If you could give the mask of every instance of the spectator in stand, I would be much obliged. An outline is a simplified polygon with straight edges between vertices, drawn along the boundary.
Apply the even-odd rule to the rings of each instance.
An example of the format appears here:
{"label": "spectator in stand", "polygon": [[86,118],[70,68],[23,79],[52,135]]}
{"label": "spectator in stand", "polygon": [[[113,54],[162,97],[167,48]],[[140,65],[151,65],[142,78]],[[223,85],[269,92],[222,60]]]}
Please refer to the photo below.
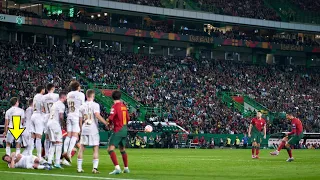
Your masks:
{"label": "spectator in stand", "polygon": [[263,0],[248,0],[244,1],[230,0],[197,0],[200,5],[201,5],[201,9],[204,11],[209,11],[215,13],[219,13],[232,16],[237,16],[251,18],[259,19],[274,20],[278,21],[282,20],[280,18],[274,10],[266,5],[265,5]]}
{"label": "spectator in stand", "polygon": [[246,133],[244,133],[244,137],[242,138],[243,148],[246,149],[248,144],[248,140],[249,140]]}

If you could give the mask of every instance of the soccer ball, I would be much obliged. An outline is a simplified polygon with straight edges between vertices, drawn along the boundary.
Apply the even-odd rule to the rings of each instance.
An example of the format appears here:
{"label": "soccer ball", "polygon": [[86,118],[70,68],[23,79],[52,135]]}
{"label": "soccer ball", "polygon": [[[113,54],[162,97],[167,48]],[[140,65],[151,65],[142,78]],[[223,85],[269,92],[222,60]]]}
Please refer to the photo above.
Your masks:
{"label": "soccer ball", "polygon": [[153,129],[151,125],[147,125],[146,127],[145,125],[145,132],[149,132],[149,133],[153,131]]}

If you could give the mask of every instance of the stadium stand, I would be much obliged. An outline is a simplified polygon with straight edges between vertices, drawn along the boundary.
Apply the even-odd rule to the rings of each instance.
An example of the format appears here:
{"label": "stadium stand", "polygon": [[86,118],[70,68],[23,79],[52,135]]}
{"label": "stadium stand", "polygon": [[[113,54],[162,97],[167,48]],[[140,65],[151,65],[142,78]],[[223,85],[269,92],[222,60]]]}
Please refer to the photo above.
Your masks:
{"label": "stadium stand", "polygon": [[[137,54],[104,52],[97,49],[82,49],[74,47],[71,54],[60,47],[50,49],[36,45],[12,43],[1,43],[0,57],[1,61],[1,86],[3,90],[1,94],[1,100],[7,100],[13,96],[19,96],[24,104],[33,93],[34,89],[37,85],[53,82],[58,86],[60,90],[65,89],[70,79],[76,77],[76,72],[84,75],[93,83],[116,84],[124,91],[142,104],[154,107],[162,107],[164,112],[163,121],[174,121],[179,125],[191,132],[200,133],[220,133],[237,134],[246,132],[250,119],[244,117],[236,110],[228,107],[220,101],[216,93],[222,91],[244,93],[272,110],[277,112],[292,108],[296,108],[301,118],[305,119],[304,124],[308,132],[318,131],[319,127],[319,108],[320,97],[318,92],[320,88],[320,83],[319,69],[307,69],[296,67],[268,66],[257,66],[225,61],[205,59],[198,61],[188,58],[179,57],[149,56]],[[269,133],[284,131],[288,128],[285,124],[283,119],[276,119],[277,125],[273,125],[268,128]],[[85,82],[80,79],[81,84]]]}

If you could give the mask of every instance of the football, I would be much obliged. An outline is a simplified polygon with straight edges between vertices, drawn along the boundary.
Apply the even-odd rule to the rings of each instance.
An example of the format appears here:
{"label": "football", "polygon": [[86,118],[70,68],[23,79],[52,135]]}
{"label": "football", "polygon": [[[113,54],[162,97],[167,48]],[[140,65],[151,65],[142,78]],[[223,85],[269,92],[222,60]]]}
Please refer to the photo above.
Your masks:
{"label": "football", "polygon": [[147,125],[146,127],[145,125],[145,132],[152,132],[153,130],[152,126],[151,125]]}

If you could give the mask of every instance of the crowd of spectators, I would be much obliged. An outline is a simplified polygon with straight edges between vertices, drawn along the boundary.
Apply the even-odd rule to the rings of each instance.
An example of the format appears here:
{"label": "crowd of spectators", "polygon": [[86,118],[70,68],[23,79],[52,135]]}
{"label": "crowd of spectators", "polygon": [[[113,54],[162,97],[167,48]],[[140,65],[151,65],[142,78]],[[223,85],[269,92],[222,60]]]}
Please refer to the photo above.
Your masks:
{"label": "crowd of spectators", "polygon": [[[271,110],[277,112],[295,108],[304,123],[306,130],[311,132],[319,128],[320,96],[318,92],[320,88],[320,75],[318,69],[307,71],[301,68],[274,66],[268,66],[262,67],[227,61],[209,60],[196,61],[191,58],[155,56],[149,56],[137,54],[127,54],[106,52],[95,49],[83,49],[71,48],[66,51],[60,48],[49,48],[32,45],[21,45],[14,43],[1,44],[0,53],[0,74],[1,100],[7,100],[13,96],[19,96],[23,105],[34,93],[34,89],[37,85],[52,82],[61,90],[66,88],[68,83],[75,76],[75,72],[81,73],[93,82],[105,84],[116,84],[135,99],[148,106],[155,107],[162,107],[164,113],[162,121],[174,121],[188,131],[196,133],[221,133],[240,134],[247,131],[251,119],[243,117],[237,110],[228,107],[219,100],[216,92],[227,91],[245,93]],[[289,127],[284,120],[278,120],[276,125],[272,124],[268,129],[269,133],[284,131]]]}
{"label": "crowd of spectators", "polygon": [[[263,0],[247,0],[243,1],[231,0],[198,0],[196,1],[200,4],[201,10],[206,11],[212,11],[212,9],[214,13],[218,13],[215,11],[218,11],[225,15],[236,16],[251,18],[260,19],[271,20],[280,21],[281,19],[273,9],[268,7],[264,4]],[[211,7],[213,6],[214,8]]]}
{"label": "crowd of spectators", "polygon": [[318,0],[292,0],[293,3],[297,6],[304,11],[314,12],[318,13],[320,8],[320,1]]}

